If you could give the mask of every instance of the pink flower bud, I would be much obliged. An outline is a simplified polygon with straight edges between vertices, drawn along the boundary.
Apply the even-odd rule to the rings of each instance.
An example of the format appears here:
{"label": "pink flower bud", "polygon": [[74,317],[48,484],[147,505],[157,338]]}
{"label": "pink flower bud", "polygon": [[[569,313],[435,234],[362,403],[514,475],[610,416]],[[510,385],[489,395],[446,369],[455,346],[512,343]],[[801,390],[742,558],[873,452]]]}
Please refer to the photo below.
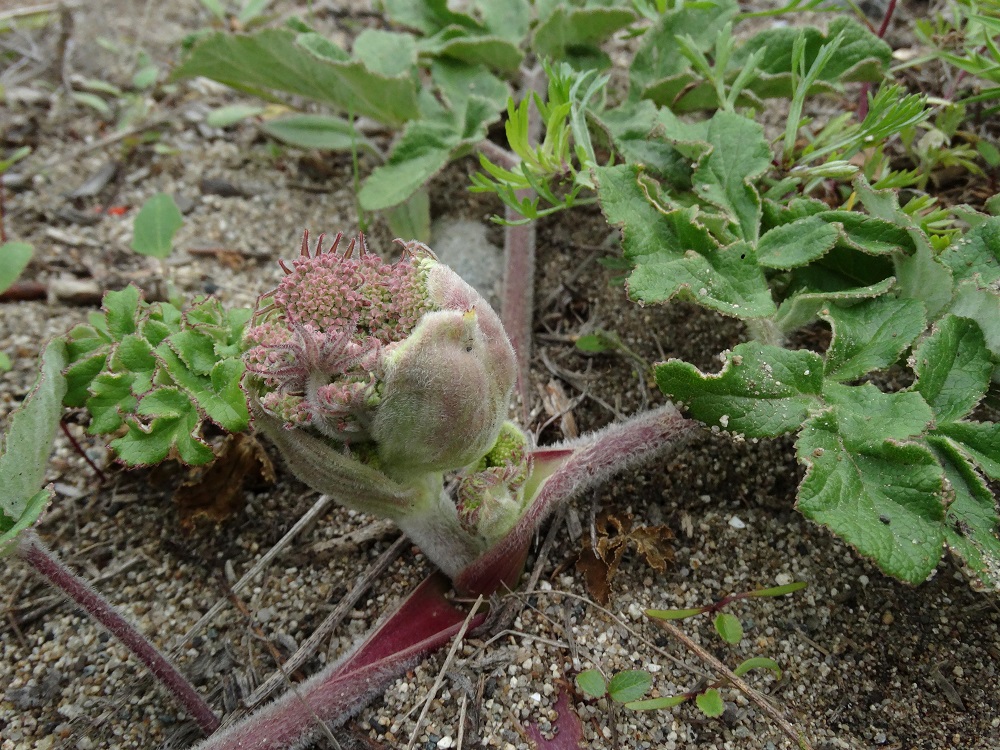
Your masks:
{"label": "pink flower bud", "polygon": [[389,476],[400,477],[459,469],[479,460],[493,447],[505,419],[516,376],[515,354],[495,312],[472,287],[439,261],[427,247],[417,242],[403,243],[404,256],[393,265],[368,252],[362,236],[341,254],[336,252],[340,235],[329,249],[310,254],[306,237],[300,258],[296,259],[277,289],[262,298],[253,326],[246,331],[248,388],[266,412],[280,420],[288,431],[304,429],[377,457],[377,466]]}

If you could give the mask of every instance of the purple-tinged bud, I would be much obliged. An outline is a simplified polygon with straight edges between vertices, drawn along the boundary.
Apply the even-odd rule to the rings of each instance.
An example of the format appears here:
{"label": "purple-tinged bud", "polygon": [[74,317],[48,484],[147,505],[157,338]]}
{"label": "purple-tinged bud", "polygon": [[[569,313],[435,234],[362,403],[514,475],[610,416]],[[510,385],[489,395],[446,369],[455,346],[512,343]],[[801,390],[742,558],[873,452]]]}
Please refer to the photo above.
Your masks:
{"label": "purple-tinged bud", "polygon": [[459,469],[477,461],[493,447],[505,418],[516,375],[515,354],[496,314],[478,293],[419,242],[402,243],[405,256],[393,265],[368,252],[363,237],[338,254],[339,235],[328,252],[309,253],[306,237],[300,259],[296,259],[277,289],[262,298],[254,324],[246,333],[249,394],[288,430],[306,429],[376,457],[378,467],[388,475],[402,479],[425,473]]}

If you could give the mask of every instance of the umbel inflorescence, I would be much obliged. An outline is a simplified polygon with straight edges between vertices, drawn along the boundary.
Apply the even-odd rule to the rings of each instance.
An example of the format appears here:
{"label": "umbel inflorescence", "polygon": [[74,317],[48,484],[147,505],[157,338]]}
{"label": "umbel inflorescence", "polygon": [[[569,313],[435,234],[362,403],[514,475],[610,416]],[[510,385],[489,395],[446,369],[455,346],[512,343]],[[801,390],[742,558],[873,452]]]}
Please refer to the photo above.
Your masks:
{"label": "umbel inflorescence", "polygon": [[[426,244],[396,240],[403,246],[402,258],[391,264],[369,250],[362,235],[340,251],[341,235],[324,252],[321,238],[311,253],[307,233],[300,252],[275,290],[262,297],[246,338],[247,389],[258,426],[273,438],[299,477],[319,490],[336,494],[343,504],[395,518],[414,537],[462,533],[465,552],[449,561],[448,568],[483,550],[517,520],[523,501],[520,491],[530,468],[529,441],[517,425],[505,419],[516,377],[515,354],[495,312],[471,286],[438,260]],[[443,492],[443,473],[462,471],[455,501]]]}

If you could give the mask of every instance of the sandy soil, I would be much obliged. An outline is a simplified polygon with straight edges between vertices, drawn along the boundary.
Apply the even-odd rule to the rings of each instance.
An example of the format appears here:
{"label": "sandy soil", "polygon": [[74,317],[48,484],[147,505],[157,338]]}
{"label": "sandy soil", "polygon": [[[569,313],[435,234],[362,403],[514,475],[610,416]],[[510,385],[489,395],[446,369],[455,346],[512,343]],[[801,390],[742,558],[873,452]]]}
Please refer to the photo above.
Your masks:
{"label": "sandy soil", "polygon": [[[342,747],[404,747],[414,733],[419,748],[477,747],[526,748],[523,724],[552,725],[556,697],[582,668],[648,669],[661,695],[689,689],[712,669],[642,616],[641,609],[702,605],[728,593],[802,579],[810,588],[795,596],[736,605],[747,635],[736,648],[723,645],[703,618],[682,623],[684,630],[730,667],[755,654],[773,657],[784,677],[752,676],[749,681],[817,748],[986,749],[1000,746],[1000,608],[995,597],[973,593],[957,566],[946,559],[929,582],[915,588],[898,583],[792,509],[799,473],[788,441],[740,442],[706,432],[659,464],[625,474],[575,503],[542,564],[540,581],[509,630],[472,636],[460,649],[424,722],[416,722],[445,654],[430,658],[392,686],[337,736]],[[281,274],[275,259],[294,255],[301,231],[358,231],[350,158],[274,147],[249,124],[222,131],[203,124],[206,111],[239,98],[213,85],[185,81],[145,106],[160,120],[160,147],[112,139],[113,122],[51,90],[51,72],[18,82],[18,98],[5,112],[4,150],[26,143],[34,147],[7,199],[7,232],[37,248],[25,278],[45,283],[74,278],[111,290],[133,281],[152,291],[169,281],[186,293],[214,293],[229,305],[251,305]],[[113,470],[102,484],[61,437],[49,472],[60,496],[38,531],[57,554],[119,606],[180,665],[218,711],[232,717],[248,694],[309,635],[399,534],[367,517],[330,507],[244,589],[233,595],[232,586],[316,501],[316,495],[279,467],[278,485],[251,490],[245,512],[183,534],[170,496],[185,473],[176,467],[132,472]],[[0,748],[186,748],[197,739],[197,729],[112,639],[38,582],[23,564],[5,560],[0,646]],[[617,355],[583,356],[571,338],[596,327],[613,331],[647,361],[677,356],[709,370],[719,367],[718,353],[742,340],[742,327],[683,305],[639,308],[597,260],[616,252],[617,237],[594,208],[540,224],[532,393],[563,388],[581,434],[663,401],[633,360]],[[727,712],[710,721],[691,706],[640,714],[572,694],[588,747],[726,749],[795,747],[765,714],[735,690],[724,690]],[[160,12],[153,3],[117,3],[77,10],[68,72],[122,84],[130,78],[140,46],[166,66],[183,34],[209,22],[197,2],[184,2]],[[598,510],[632,514],[636,525],[666,525],[674,532],[674,562],[661,574],[633,551],[626,555],[606,609],[594,605],[574,564]],[[0,380],[0,417],[5,418],[28,391],[42,342],[86,318],[90,306],[51,300],[0,304],[0,346],[15,364]],[[430,570],[418,550],[406,545],[296,680],[340,653]],[[174,193],[186,210],[175,253],[162,265],[128,250],[135,209],[158,190]],[[500,207],[465,192],[472,159],[451,166],[431,186],[433,216],[483,223]],[[314,7],[320,27],[344,38],[375,18],[328,12],[330,3]],[[549,423],[537,397],[532,419],[542,444],[562,438],[566,423]],[[183,634],[220,599],[226,606],[195,639],[182,645]],[[111,162],[116,174],[92,195],[71,194]],[[69,429],[94,459],[106,462],[104,448],[75,423]],[[372,248],[389,251],[390,230],[376,217],[368,229]],[[51,54],[59,33],[54,28],[29,36],[42,59]],[[499,245],[500,231],[489,225],[485,235]]]}

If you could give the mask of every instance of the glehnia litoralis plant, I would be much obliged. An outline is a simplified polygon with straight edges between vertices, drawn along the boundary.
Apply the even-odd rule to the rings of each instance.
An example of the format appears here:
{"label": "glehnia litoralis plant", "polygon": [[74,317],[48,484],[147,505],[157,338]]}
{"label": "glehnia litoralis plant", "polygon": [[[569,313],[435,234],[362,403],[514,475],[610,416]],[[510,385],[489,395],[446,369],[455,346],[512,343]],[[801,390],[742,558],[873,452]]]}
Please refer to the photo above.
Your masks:
{"label": "glehnia litoralis plant", "polygon": [[[275,291],[266,295],[245,340],[246,388],[256,426],[276,443],[293,472],[315,489],[330,494],[346,506],[393,519],[443,572],[472,589],[489,590],[490,583],[467,578],[471,566],[492,548],[511,551],[514,559],[502,577],[491,582],[513,584],[522,561],[523,541],[511,546],[511,534],[525,518],[538,520],[553,505],[615,469],[663,448],[665,437],[687,428],[672,409],[569,445],[545,450],[533,449],[525,432],[506,417],[517,373],[516,357],[499,319],[485,300],[420,242],[403,242],[403,257],[393,265],[368,251],[362,238],[338,253],[339,237],[325,253],[319,243],[312,255],[304,239],[301,253]],[[454,496],[444,492],[445,476],[458,471]],[[577,464],[583,452],[590,456],[587,466]]]}
{"label": "glehnia litoralis plant", "polygon": [[[290,468],[305,482],[349,507],[394,520],[461,591],[482,595],[517,583],[534,530],[552,509],[613,472],[659,453],[693,429],[670,405],[574,442],[548,449],[533,448],[527,435],[507,415],[517,372],[515,354],[497,316],[481,296],[420,242],[403,242],[403,257],[392,264],[369,252],[362,236],[340,251],[340,235],[324,253],[321,237],[312,253],[305,237],[300,253],[275,291],[264,296],[245,336],[246,391],[256,428],[274,440]],[[446,580],[430,577],[349,655],[244,722],[209,738],[204,750],[294,747],[315,725],[315,718],[337,725],[423,655],[452,638],[466,616],[445,601]],[[454,493],[446,491],[445,478],[455,472]]]}

